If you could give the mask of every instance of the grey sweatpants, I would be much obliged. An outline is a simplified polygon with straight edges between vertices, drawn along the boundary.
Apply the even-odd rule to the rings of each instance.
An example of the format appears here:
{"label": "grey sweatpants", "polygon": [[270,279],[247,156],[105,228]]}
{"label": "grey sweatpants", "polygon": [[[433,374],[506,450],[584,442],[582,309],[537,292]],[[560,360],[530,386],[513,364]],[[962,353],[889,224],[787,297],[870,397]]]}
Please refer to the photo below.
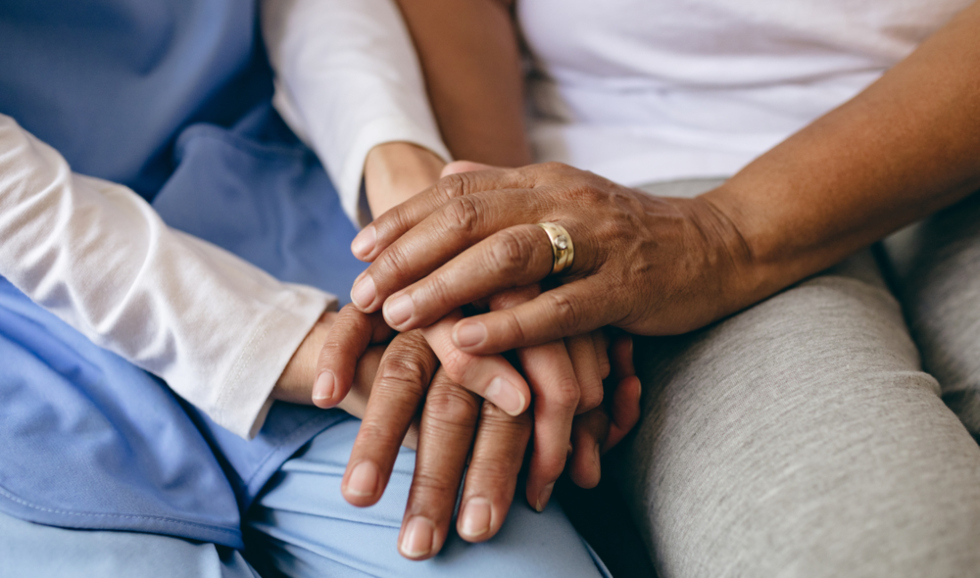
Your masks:
{"label": "grey sweatpants", "polygon": [[[888,242],[882,253],[905,305],[908,324],[871,251],[860,252],[839,265],[726,320],[687,336],[641,340],[636,346],[637,369],[644,385],[643,419],[634,436],[613,456],[617,477],[662,577],[885,576],[980,577],[980,448],[964,424],[980,432],[980,194],[914,230]],[[688,181],[647,186],[655,195],[694,196],[719,182]]]}

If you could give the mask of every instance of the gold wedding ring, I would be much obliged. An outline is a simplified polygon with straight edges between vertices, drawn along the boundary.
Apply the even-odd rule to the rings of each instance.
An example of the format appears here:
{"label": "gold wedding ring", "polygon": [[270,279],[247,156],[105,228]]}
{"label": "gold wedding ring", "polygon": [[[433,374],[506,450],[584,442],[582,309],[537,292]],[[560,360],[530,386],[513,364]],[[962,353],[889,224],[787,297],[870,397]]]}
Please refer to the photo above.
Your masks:
{"label": "gold wedding ring", "polygon": [[571,267],[574,259],[574,246],[571,237],[566,229],[557,223],[549,222],[537,223],[547,234],[551,244],[553,255],[552,275],[558,274]]}

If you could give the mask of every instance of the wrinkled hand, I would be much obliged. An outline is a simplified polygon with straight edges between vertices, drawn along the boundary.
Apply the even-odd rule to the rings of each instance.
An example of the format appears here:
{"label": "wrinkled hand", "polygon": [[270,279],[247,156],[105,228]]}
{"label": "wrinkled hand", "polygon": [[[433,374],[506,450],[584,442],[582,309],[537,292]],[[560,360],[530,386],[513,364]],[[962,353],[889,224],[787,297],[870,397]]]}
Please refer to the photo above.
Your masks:
{"label": "wrinkled hand", "polygon": [[[610,374],[605,331],[595,331],[527,348],[518,349],[516,353],[534,395],[534,444],[529,466],[526,493],[528,502],[541,511],[549,500],[555,482],[565,468],[574,418],[599,406],[603,398],[603,380]],[[460,356],[467,357],[453,344],[449,328],[463,316],[456,311],[438,321],[432,328],[424,330],[424,334],[450,372],[451,378],[513,415],[521,411],[527,393],[525,384],[506,379],[499,382],[499,387],[484,387],[495,382],[488,378],[474,387],[470,378],[455,369],[464,365]],[[589,459],[581,459],[586,445],[573,443],[576,452],[571,473],[574,480],[588,487],[597,483],[600,473],[596,450],[588,452]],[[531,300],[540,293],[539,287],[535,285],[499,293],[488,301],[492,310],[509,309]],[[401,180],[390,178],[394,148],[375,151],[380,155],[376,164],[387,169],[379,172],[388,175],[384,194],[376,194],[376,204],[395,197],[404,200],[415,195],[394,195],[387,188]],[[442,168],[444,174],[489,168],[475,163],[456,163]],[[417,188],[420,181],[416,179],[408,184]],[[368,200],[372,199],[372,188],[368,186]],[[394,205],[388,204],[381,207],[389,211]],[[618,347],[628,347],[630,343],[618,343]],[[437,180],[429,176],[429,183]],[[629,341],[627,335],[619,339]]]}
{"label": "wrinkled hand", "polygon": [[568,229],[575,246],[575,261],[560,285],[521,305],[460,320],[453,329],[453,342],[468,353],[488,354],[541,343],[611,325],[639,334],[675,334],[693,330],[751,303],[760,290],[745,264],[749,261],[745,244],[731,220],[705,196],[689,199],[653,197],[565,165],[551,163],[515,169],[492,169],[448,175],[431,188],[382,215],[356,237],[352,245],[355,256],[372,263],[352,289],[352,300],[366,313],[382,309],[390,326],[403,331],[428,325],[458,307],[514,287],[538,283],[550,275],[553,257],[547,234],[534,224],[551,220]]}
{"label": "wrinkled hand", "polygon": [[[532,431],[529,413],[511,416],[458,385],[449,374],[467,376],[466,363],[477,363],[482,370],[468,375],[514,370],[500,357],[446,356],[451,367],[438,368],[435,354],[420,331],[397,335],[385,351],[363,417],[362,425],[341,487],[347,500],[356,505],[368,506],[380,499],[403,439],[409,444],[417,439],[418,451],[415,474],[398,546],[404,556],[423,560],[439,551],[447,535],[467,457],[473,451],[463,491],[457,530],[463,538],[474,542],[488,539],[498,532],[510,507],[526,447]],[[598,449],[611,447],[634,426],[639,416],[639,382],[633,375],[630,340],[619,340],[612,350],[620,384],[606,404],[576,417],[572,437],[575,441],[571,472],[574,481],[590,487],[599,481]],[[378,315],[366,316],[349,306],[343,310],[323,344],[319,373],[329,375],[330,396],[316,389],[317,405],[328,407],[344,396],[354,375],[353,367],[370,342],[386,339],[389,331]],[[404,438],[424,401],[419,436]],[[434,341],[436,350],[449,343],[448,334],[451,323],[445,323]],[[540,492],[529,479],[528,500],[540,499]],[[562,445],[562,467],[570,438],[566,432]],[[355,380],[352,394],[359,387]]]}

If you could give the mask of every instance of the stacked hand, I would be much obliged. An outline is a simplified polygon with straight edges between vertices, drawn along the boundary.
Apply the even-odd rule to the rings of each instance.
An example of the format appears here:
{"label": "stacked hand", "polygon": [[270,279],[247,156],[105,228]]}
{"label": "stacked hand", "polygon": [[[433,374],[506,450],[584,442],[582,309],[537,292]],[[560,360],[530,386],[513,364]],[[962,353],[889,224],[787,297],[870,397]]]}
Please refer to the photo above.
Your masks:
{"label": "stacked hand", "polygon": [[[425,558],[439,550],[447,535],[468,455],[472,453],[461,502],[457,530],[463,538],[474,542],[488,539],[498,531],[510,506],[533,424],[526,407],[532,396],[509,413],[488,402],[483,402],[473,391],[486,391],[486,384],[502,377],[526,386],[523,377],[501,356],[473,356],[459,352],[451,345],[449,331],[456,318],[450,317],[425,330],[396,334],[384,351],[364,413],[355,413],[364,419],[341,487],[347,500],[358,506],[372,505],[381,497],[403,439],[417,443],[416,469],[400,542],[401,553],[412,558]],[[611,418],[603,407],[593,408],[574,418],[578,405],[569,408],[568,430],[561,430],[562,423],[553,424],[565,436],[562,440],[546,428],[535,429],[535,439],[527,487],[528,502],[541,510],[549,499],[552,486],[564,468],[574,419],[575,450],[572,457],[571,477],[587,487],[598,483],[600,450],[617,442],[638,420],[639,383],[633,375],[629,340],[619,340],[613,350],[615,364],[597,355],[593,344],[577,365],[581,372],[593,371],[601,389],[601,376],[614,364],[623,383],[613,394]],[[371,340],[387,340],[391,331],[378,315],[368,316],[349,306],[342,310],[325,340],[318,375],[328,377],[331,393],[325,398],[322,389],[313,390],[317,405],[328,408],[339,400],[345,409],[347,389],[353,381],[354,400],[362,397],[353,367]],[[525,373],[534,390],[556,386],[570,387],[576,383],[573,365],[564,351],[550,345],[523,352]],[[553,420],[544,407],[535,401],[535,422]],[[560,442],[557,455],[549,455],[551,442]],[[417,435],[410,434],[412,423],[417,422]]]}
{"label": "stacked hand", "polygon": [[[400,546],[404,555],[420,559],[437,553],[446,537],[467,455],[472,455],[463,491],[457,530],[467,541],[485,540],[498,531],[509,507],[526,446],[531,446],[526,493],[528,502],[540,510],[546,504],[556,478],[565,470],[580,486],[594,486],[600,475],[598,455],[621,439],[639,418],[639,384],[632,367],[631,342],[621,330],[648,335],[676,334],[696,329],[765,297],[785,285],[749,247],[734,219],[725,186],[693,199],[657,198],[560,164],[537,165],[516,169],[497,169],[455,162],[435,185],[385,212],[359,234],[351,246],[356,256],[372,264],[354,283],[351,305],[339,317],[316,370],[318,404],[327,407],[337,403],[365,419],[343,483],[347,500],[358,505],[374,504],[383,492],[399,443],[417,440],[419,455]],[[575,260],[560,276],[551,275],[555,257],[551,237],[536,223],[560,224],[575,243]],[[368,404],[351,408],[369,387],[354,371],[379,351],[371,346],[390,340]],[[404,438],[414,420],[420,434]]]}
{"label": "stacked hand", "polygon": [[[541,298],[538,282],[521,286],[512,279],[516,272],[508,269],[497,291],[457,304],[442,315],[398,334],[390,327],[397,324],[388,306],[382,319],[375,294],[364,307],[347,306],[340,314],[331,314],[329,333],[311,332],[311,347],[321,346],[313,398],[320,407],[340,407],[364,419],[341,487],[347,500],[360,507],[374,504],[382,495],[401,443],[418,447],[416,469],[399,544],[402,555],[419,560],[437,553],[446,539],[463,473],[469,459],[456,530],[467,541],[487,540],[499,530],[510,507],[527,445],[531,445],[526,494],[528,502],[540,511],[547,503],[556,480],[565,469],[581,487],[594,487],[600,476],[599,454],[615,445],[638,422],[640,386],[632,367],[632,343],[627,334],[600,328],[566,337],[560,335],[514,350],[516,366],[496,352],[477,356],[459,349],[453,327],[464,318],[460,308],[479,301],[485,309],[499,313],[516,310]],[[363,303],[365,295],[354,292],[355,302]],[[388,342],[383,354],[379,345]]]}
{"label": "stacked hand", "polygon": [[513,169],[491,169],[451,174],[426,191],[385,213],[359,233],[352,245],[355,256],[372,263],[355,283],[352,293],[355,304],[366,313],[382,310],[391,327],[404,331],[428,325],[458,307],[508,289],[540,282],[550,275],[554,261],[551,242],[537,222],[556,222],[568,230],[576,248],[573,264],[561,277],[562,284],[516,307],[461,320],[453,327],[453,343],[468,353],[490,354],[545,342],[611,325],[642,335],[680,334],[703,326],[772,293],[761,266],[749,267],[754,257],[724,205],[722,188],[693,199],[654,197],[565,165],[552,163]]}

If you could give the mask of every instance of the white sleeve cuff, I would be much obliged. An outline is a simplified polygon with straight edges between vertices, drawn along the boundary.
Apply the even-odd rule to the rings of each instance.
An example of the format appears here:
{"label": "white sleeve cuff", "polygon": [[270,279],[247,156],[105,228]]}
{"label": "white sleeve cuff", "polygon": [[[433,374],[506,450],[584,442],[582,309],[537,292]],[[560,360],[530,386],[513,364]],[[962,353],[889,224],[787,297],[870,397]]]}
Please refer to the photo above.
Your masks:
{"label": "white sleeve cuff", "polygon": [[399,115],[379,118],[365,125],[359,132],[354,140],[337,176],[335,181],[344,211],[358,228],[365,226],[371,220],[358,209],[364,205],[360,202],[361,188],[367,155],[375,146],[392,142],[407,142],[427,149],[447,162],[453,160],[448,150],[438,136],[432,134],[408,119]]}
{"label": "white sleeve cuff", "polygon": [[263,0],[263,32],[271,63],[276,75],[276,90],[273,103],[291,129],[314,150],[333,180],[346,213],[355,225],[365,225],[366,215],[359,213],[361,184],[366,156],[374,146],[388,142],[407,142],[426,148],[448,161],[450,155],[442,140],[427,97],[422,71],[406,26],[393,0]]}
{"label": "white sleeve cuff", "polygon": [[259,433],[272,404],[271,393],[278,379],[295,352],[324,311],[337,305],[336,299],[312,288],[296,285],[288,285],[294,292],[284,294],[284,299],[267,310],[264,315],[254,320],[251,334],[243,339],[240,351],[226,375],[216,386],[219,393],[209,414],[215,422],[238,435],[250,439]]}

